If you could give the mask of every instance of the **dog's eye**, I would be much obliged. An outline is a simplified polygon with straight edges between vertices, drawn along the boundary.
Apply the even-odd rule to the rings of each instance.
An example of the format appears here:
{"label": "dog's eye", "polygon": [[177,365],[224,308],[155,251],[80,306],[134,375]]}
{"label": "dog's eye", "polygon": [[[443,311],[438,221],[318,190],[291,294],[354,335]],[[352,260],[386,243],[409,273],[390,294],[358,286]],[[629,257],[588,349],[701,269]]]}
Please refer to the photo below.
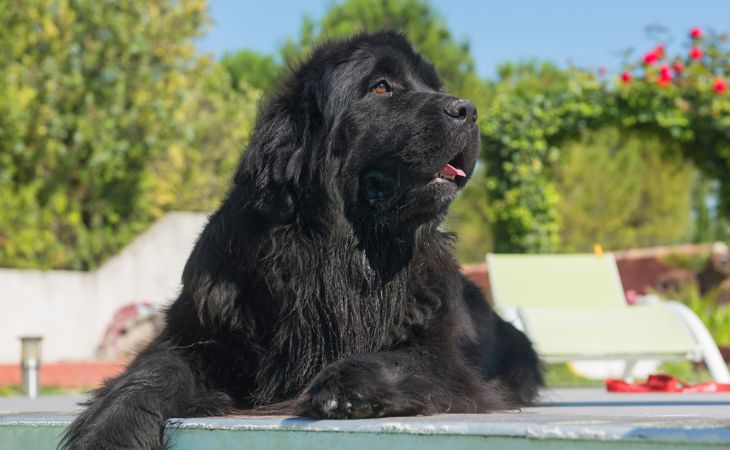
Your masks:
{"label": "dog's eye", "polygon": [[386,81],[384,80],[380,80],[371,88],[371,92],[381,95],[383,94],[387,94],[392,92],[392,88],[390,84]]}

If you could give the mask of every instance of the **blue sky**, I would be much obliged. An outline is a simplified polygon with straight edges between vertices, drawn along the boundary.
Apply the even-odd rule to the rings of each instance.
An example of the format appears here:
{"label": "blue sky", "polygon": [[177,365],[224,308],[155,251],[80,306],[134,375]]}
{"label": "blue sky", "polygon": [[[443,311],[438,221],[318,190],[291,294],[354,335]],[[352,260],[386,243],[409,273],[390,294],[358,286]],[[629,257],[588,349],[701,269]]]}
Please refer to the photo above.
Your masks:
{"label": "blue sky", "polygon": [[[650,49],[654,42],[647,37],[644,27],[655,24],[667,27],[675,42],[665,42],[671,54],[673,48],[680,49],[688,30],[694,26],[721,31],[730,31],[730,1],[726,0],[509,0],[459,1],[435,0],[431,1],[445,18],[452,33],[459,39],[468,39],[480,75],[492,77],[499,63],[533,58],[546,59],[564,65],[570,60],[578,66],[596,68],[604,66],[613,71],[617,70],[621,60],[620,51],[632,46],[639,52]],[[303,15],[307,14],[316,19],[324,14],[331,0],[290,1],[278,0],[266,0],[257,2],[229,0],[211,0],[210,12],[214,23],[208,34],[198,42],[199,50],[220,55],[227,51],[247,48],[266,53],[275,52],[287,36],[298,36]]]}

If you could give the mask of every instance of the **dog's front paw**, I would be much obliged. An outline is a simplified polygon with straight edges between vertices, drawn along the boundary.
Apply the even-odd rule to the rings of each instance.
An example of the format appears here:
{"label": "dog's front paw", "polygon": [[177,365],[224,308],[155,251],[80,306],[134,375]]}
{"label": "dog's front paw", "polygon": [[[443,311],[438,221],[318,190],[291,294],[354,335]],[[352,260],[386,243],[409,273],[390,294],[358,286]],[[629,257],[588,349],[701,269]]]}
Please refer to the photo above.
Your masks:
{"label": "dog's front paw", "polygon": [[390,408],[392,400],[397,397],[392,387],[385,380],[380,368],[357,361],[347,360],[336,363],[325,368],[316,376],[300,397],[296,410],[298,414],[319,419],[349,419],[379,417],[391,414]]}

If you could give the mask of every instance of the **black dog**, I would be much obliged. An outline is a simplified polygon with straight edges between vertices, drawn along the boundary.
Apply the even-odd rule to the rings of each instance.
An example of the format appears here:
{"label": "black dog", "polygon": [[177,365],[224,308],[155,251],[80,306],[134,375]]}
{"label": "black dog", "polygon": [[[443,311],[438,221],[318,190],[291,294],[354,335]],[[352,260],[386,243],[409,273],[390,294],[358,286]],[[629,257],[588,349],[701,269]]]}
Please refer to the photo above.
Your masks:
{"label": "black dog", "polygon": [[448,206],[473,171],[479,148],[477,112],[473,103],[444,94],[433,66],[418,55],[401,35],[380,32],[324,44],[286,80],[278,93],[264,106],[228,196],[202,232],[183,273],[183,287],[178,299],[169,307],[165,330],[122,374],[98,390],[64,436],[63,446],[74,449],[164,448],[163,429],[168,418],[227,414],[242,409],[295,413],[316,418],[357,418],[449,412],[482,412],[531,403],[542,381],[538,359],[527,337],[492,312],[479,290],[461,275],[451,249],[452,236],[439,230]]}

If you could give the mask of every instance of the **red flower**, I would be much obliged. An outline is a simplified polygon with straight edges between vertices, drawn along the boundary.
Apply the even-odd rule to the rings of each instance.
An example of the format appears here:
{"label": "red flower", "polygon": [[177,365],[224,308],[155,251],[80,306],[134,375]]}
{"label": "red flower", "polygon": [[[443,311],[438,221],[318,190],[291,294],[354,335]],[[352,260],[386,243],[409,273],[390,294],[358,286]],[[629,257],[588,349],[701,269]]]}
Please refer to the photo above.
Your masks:
{"label": "red flower", "polygon": [[701,48],[699,47],[692,47],[691,51],[690,52],[690,57],[694,60],[699,60],[703,57],[703,52]]}
{"label": "red flower", "polygon": [[629,84],[632,82],[632,78],[633,78],[631,73],[627,71],[624,71],[621,75],[621,79],[624,83]]}
{"label": "red flower", "polygon": [[727,87],[727,82],[726,80],[722,78],[717,78],[714,83],[713,88],[716,93],[720,94],[726,91],[728,86]]}
{"label": "red flower", "polygon": [[701,28],[697,27],[693,27],[690,32],[690,35],[692,39],[698,39],[702,37],[702,32]]}
{"label": "red flower", "polygon": [[655,51],[654,50],[646,53],[643,58],[643,62],[645,65],[649,65],[653,64],[657,62],[659,58]]}
{"label": "red flower", "polygon": [[603,66],[602,66],[598,68],[598,73],[600,76],[604,76],[607,72],[607,68]]}
{"label": "red flower", "polygon": [[661,58],[664,55],[665,51],[664,46],[661,44],[660,44],[655,47],[654,52],[656,54],[657,58]]}
{"label": "red flower", "polygon": [[662,86],[665,86],[669,84],[672,80],[672,75],[670,67],[666,64],[664,64],[660,67],[658,83]]}
{"label": "red flower", "polygon": [[684,68],[682,62],[680,61],[675,61],[672,66],[673,69],[676,74],[679,75],[682,73]]}

